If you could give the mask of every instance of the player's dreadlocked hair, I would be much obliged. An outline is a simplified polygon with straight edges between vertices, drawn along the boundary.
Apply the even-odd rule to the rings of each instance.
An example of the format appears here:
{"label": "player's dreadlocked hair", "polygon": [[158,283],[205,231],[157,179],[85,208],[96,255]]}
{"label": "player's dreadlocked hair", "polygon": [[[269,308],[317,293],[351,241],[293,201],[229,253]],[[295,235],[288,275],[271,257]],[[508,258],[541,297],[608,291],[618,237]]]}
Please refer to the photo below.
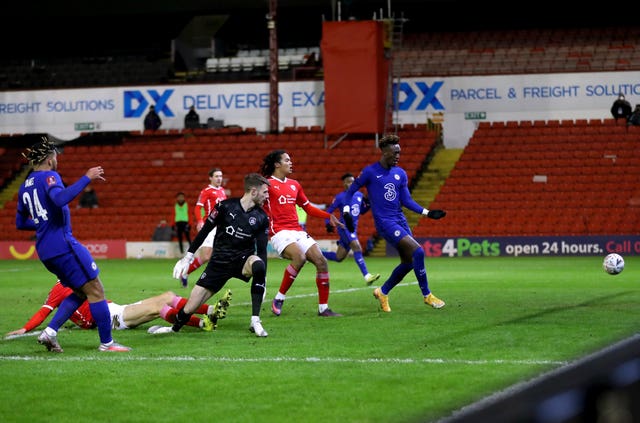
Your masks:
{"label": "player's dreadlocked hair", "polygon": [[379,149],[383,149],[388,146],[393,145],[399,144],[399,136],[394,134],[387,134],[383,135],[379,142]]}
{"label": "player's dreadlocked hair", "polygon": [[22,156],[27,159],[30,165],[34,168],[40,164],[52,153],[57,151],[56,146],[44,135],[39,142],[26,149],[26,155],[23,151]]}

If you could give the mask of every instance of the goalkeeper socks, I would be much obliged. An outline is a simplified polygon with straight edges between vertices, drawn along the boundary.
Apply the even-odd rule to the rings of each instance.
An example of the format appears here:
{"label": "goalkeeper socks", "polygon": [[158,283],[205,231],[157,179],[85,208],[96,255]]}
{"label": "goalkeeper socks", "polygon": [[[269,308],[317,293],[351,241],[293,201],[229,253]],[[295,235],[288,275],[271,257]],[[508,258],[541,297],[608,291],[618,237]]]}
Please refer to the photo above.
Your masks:
{"label": "goalkeeper socks", "polygon": [[252,281],[251,288],[252,316],[259,316],[263,299],[264,298],[266,282],[266,264],[261,260],[256,260],[252,265]]}
{"label": "goalkeeper socks", "polygon": [[180,309],[176,315],[175,317],[175,321],[173,325],[172,329],[174,332],[178,332],[184,325],[188,323],[192,315],[193,314],[188,314],[184,312],[184,309]]}

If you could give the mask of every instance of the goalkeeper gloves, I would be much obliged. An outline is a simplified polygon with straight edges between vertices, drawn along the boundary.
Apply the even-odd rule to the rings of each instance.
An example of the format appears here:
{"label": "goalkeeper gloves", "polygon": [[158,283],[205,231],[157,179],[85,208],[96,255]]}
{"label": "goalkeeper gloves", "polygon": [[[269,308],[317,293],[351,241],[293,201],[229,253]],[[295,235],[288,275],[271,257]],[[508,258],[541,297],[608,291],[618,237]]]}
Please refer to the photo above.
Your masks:
{"label": "goalkeeper gloves", "polygon": [[188,275],[188,270],[190,265],[194,260],[194,254],[188,251],[183,258],[178,261],[174,267],[173,272],[173,277],[176,279],[180,279]]}
{"label": "goalkeeper gloves", "polygon": [[325,224],[327,233],[334,233],[334,227],[329,223]]}
{"label": "goalkeeper gloves", "polygon": [[446,211],[438,209],[430,210],[425,210],[427,209],[423,210],[423,215],[425,215],[429,218],[434,219],[440,219],[446,216]]}

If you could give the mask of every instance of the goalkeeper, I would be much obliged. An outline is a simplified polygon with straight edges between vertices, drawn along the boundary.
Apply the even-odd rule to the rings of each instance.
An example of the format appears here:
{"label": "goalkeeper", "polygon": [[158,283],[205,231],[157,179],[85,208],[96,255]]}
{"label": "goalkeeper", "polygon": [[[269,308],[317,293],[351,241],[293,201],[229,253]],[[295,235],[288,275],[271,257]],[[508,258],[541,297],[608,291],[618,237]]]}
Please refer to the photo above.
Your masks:
{"label": "goalkeeper", "polygon": [[[398,135],[386,134],[380,140],[379,145],[382,155],[379,161],[365,167],[348,189],[346,197],[350,198],[362,187],[366,187],[375,225],[378,233],[399,252],[401,261],[381,287],[375,289],[373,295],[379,301],[383,312],[391,312],[388,300],[389,292],[413,269],[424,299],[424,303],[434,308],[441,308],[445,306],[445,302],[438,298],[430,291],[424,261],[425,253],[421,245],[414,239],[406,218],[402,210],[402,205],[410,210],[433,219],[439,219],[445,216],[446,212],[442,210],[427,210],[414,201],[408,189],[408,178],[405,170],[398,166],[401,148]],[[353,221],[351,216],[349,203],[342,209],[346,228],[353,232]]]}
{"label": "goalkeeper", "polygon": [[265,293],[269,220],[262,206],[267,198],[269,181],[261,175],[254,173],[244,176],[244,195],[240,198],[230,198],[217,203],[214,207],[183,258],[176,263],[173,272],[174,279],[186,275],[190,265],[194,259],[194,254],[211,231],[216,228],[213,253],[204,271],[191,291],[188,301],[178,312],[172,327],[163,327],[153,332],[155,334],[177,332],[185,325],[201,305],[224,286],[229,279],[236,278],[246,282],[252,279],[251,288],[252,314],[249,330],[259,337],[268,337],[260,319],[260,311]]}

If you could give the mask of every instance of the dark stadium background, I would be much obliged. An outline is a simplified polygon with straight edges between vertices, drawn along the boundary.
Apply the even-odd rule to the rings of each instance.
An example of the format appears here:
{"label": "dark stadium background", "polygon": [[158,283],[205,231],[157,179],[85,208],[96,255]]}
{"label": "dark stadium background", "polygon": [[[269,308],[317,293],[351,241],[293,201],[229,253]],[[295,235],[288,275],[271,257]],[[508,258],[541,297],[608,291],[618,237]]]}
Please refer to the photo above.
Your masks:
{"label": "dark stadium background", "polygon": [[[27,56],[40,53],[59,54],[73,52],[79,55],[97,54],[120,47],[135,48],[165,47],[168,41],[178,36],[186,24],[195,16],[219,15],[224,18],[224,28],[217,36],[229,42],[255,41],[267,43],[268,35],[265,17],[269,10],[269,0],[148,0],[93,2],[78,0],[54,1],[35,0],[4,4],[0,28],[3,44],[3,55]],[[404,30],[408,32],[459,31],[478,29],[609,26],[634,24],[633,13],[625,13],[623,9],[601,10],[583,3],[541,1],[535,2],[503,2],[434,0],[342,0],[341,4],[342,18],[370,19],[381,10],[387,15],[389,4],[395,17],[404,16],[407,20]],[[321,19],[332,20],[337,18],[336,0],[276,0],[278,36],[281,43],[294,42],[299,45],[318,45],[321,37]]]}

